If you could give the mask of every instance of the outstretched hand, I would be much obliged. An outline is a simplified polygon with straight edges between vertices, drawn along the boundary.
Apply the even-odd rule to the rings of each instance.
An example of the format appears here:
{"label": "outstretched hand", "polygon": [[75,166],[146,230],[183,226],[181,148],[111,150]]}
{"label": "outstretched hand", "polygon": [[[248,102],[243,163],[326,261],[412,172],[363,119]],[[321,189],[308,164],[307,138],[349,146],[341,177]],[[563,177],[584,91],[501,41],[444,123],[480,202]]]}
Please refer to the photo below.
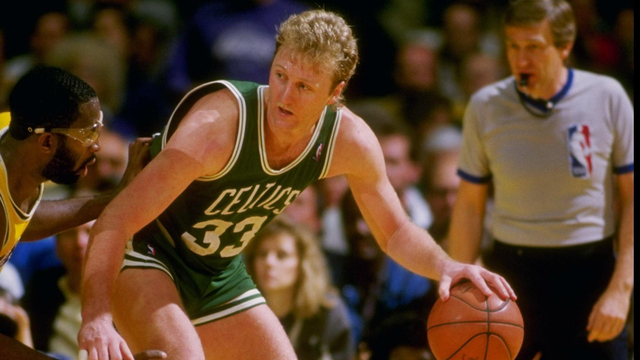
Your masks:
{"label": "outstretched hand", "polygon": [[128,160],[127,167],[119,185],[118,190],[123,190],[143,168],[150,161],[150,154],[149,147],[153,138],[146,137],[144,138],[138,138],[129,145]]}
{"label": "outstretched hand", "polygon": [[466,264],[453,261],[449,261],[442,272],[439,287],[439,292],[440,298],[444,301],[448,300],[451,286],[464,279],[469,279],[487,297],[495,292],[491,289],[495,289],[496,294],[503,300],[510,298],[513,300],[517,299],[514,291],[505,279],[501,276],[476,265]]}

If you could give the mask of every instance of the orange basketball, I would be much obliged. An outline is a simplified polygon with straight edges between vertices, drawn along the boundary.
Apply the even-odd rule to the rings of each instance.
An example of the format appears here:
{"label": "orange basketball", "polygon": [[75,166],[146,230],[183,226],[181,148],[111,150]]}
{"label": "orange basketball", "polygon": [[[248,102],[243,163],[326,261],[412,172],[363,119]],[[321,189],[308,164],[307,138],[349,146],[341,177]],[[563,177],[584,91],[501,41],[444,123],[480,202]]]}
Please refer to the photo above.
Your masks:
{"label": "orange basketball", "polygon": [[521,347],[524,334],[524,326],[522,317],[519,309],[515,302],[509,299],[502,301],[495,293],[487,298],[475,285],[468,281],[456,285],[451,289],[450,298],[445,302],[438,299],[431,310],[427,325],[427,335],[429,344],[434,355],[439,360],[514,360]]}

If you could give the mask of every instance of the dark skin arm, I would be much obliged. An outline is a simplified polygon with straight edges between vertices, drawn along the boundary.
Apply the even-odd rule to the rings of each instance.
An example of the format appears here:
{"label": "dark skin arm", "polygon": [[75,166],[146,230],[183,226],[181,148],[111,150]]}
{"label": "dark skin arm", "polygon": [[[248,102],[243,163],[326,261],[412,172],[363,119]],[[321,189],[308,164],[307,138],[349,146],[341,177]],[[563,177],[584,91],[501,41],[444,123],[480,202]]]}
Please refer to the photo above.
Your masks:
{"label": "dark skin arm", "polygon": [[104,208],[114,197],[116,193],[93,196],[80,197],[62,200],[46,200],[41,201],[28,226],[20,239],[22,241],[32,241],[42,239],[81,225],[98,217]]}
{"label": "dark skin arm", "polygon": [[[141,138],[130,144],[129,149],[129,161],[125,173],[117,190],[112,193],[93,196],[51,201],[41,201],[30,223],[20,239],[22,241],[33,241],[51,236],[68,229],[76,227],[97,218],[109,202],[136,176],[149,160],[149,153],[148,146],[151,140],[150,138]],[[0,220],[0,228],[4,228],[3,224],[4,220]]]}

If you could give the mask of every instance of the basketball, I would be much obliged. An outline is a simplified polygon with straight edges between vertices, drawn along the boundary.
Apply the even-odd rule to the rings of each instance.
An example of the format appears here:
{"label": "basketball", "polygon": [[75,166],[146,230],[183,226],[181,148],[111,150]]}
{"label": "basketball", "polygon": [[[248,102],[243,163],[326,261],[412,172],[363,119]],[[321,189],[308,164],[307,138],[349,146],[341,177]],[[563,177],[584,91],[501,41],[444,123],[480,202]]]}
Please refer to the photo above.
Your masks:
{"label": "basketball", "polygon": [[495,293],[487,298],[475,285],[468,281],[456,285],[451,289],[449,301],[444,302],[438,298],[430,313],[427,324],[427,335],[429,344],[436,359],[442,360],[513,360],[521,349],[524,333],[523,319],[516,303],[510,299],[503,301]]}

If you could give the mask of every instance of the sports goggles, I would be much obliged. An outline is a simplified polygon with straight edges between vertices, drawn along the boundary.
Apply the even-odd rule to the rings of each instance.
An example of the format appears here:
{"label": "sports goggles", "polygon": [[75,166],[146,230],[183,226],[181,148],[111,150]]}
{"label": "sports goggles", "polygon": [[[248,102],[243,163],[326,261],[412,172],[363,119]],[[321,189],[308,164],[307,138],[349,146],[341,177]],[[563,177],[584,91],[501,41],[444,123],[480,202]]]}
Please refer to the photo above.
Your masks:
{"label": "sports goggles", "polygon": [[100,135],[101,130],[103,126],[103,114],[100,110],[100,120],[92,125],[92,126],[84,128],[38,128],[32,129],[30,126],[27,130],[36,134],[41,134],[47,132],[61,134],[72,138],[82,143],[84,147],[89,148],[96,142]]}

